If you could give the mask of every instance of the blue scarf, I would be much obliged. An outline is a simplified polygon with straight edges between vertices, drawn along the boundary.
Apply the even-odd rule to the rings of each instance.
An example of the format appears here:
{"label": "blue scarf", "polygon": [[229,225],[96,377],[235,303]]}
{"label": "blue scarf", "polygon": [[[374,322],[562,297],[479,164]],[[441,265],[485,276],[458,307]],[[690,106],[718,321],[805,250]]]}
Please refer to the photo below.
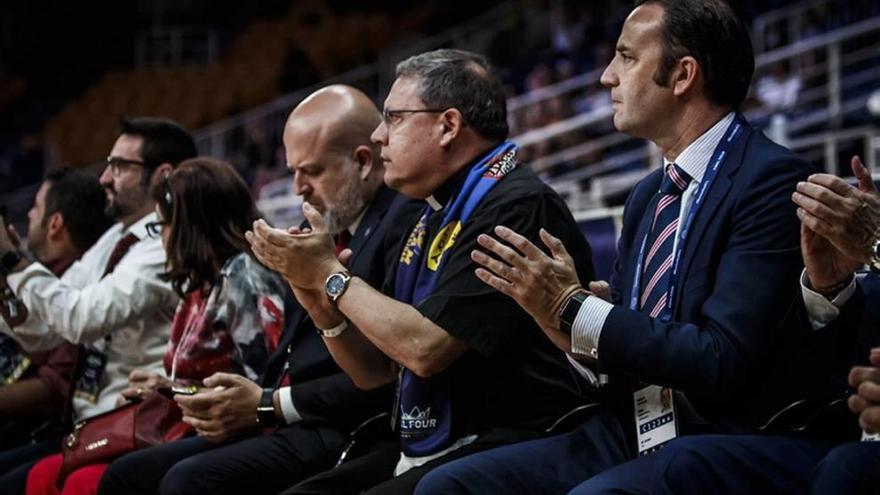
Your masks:
{"label": "blue scarf", "polygon": [[[463,184],[447,203],[439,230],[428,249],[428,256],[423,255],[428,219],[433,209],[428,206],[407,239],[400,257],[395,286],[395,299],[409,304],[418,305],[433,293],[447,252],[451,250],[462,227],[485,196],[500,180],[516,167],[516,145],[506,140],[487,154],[471,168]],[[429,455],[448,447],[455,440],[452,436],[451,383],[446,372],[427,378],[420,378],[408,369],[402,368],[399,374],[396,411],[399,415],[398,423],[402,450],[407,456],[418,457]]]}

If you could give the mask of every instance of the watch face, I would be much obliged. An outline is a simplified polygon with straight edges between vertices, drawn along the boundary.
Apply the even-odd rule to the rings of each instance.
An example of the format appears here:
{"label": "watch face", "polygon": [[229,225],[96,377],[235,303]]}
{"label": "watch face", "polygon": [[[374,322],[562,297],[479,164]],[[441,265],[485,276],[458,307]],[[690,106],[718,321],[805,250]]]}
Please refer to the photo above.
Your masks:
{"label": "watch face", "polygon": [[341,274],[333,274],[328,280],[326,286],[326,291],[328,295],[333,296],[339,295],[344,290],[346,283],[344,276]]}

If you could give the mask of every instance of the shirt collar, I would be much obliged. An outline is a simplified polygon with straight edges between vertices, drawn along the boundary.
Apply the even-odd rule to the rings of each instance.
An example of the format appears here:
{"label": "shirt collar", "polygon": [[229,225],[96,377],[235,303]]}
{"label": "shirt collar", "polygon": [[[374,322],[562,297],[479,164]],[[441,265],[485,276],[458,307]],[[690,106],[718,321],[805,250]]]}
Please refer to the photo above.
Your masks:
{"label": "shirt collar", "polygon": [[425,200],[435,212],[443,209],[458,188],[465,180],[474,165],[484,158],[489,152],[497,147],[497,144],[491,148],[479,154],[470,162],[450,177],[429,196]]}
{"label": "shirt collar", "polygon": [[129,232],[135,235],[139,240],[143,240],[149,237],[146,227],[148,223],[157,221],[158,217],[155,211],[154,211],[146,215],[130,226],[127,230],[123,229],[120,235],[124,235]]}
{"label": "shirt collar", "polygon": [[347,229],[350,234],[354,236],[361,222],[362,221],[369,206],[365,206],[353,222],[349,225]]}
{"label": "shirt collar", "polygon": [[443,204],[436,200],[433,194],[429,196],[424,200],[428,203],[428,204],[434,211],[438,211],[442,209],[443,208]]}
{"label": "shirt collar", "polygon": [[[734,118],[734,112],[729,112],[704,133],[684,149],[675,160],[674,163],[680,167],[696,182],[701,182],[707,168],[709,160],[723,137],[725,132]],[[664,157],[664,167],[673,162],[671,162]]]}

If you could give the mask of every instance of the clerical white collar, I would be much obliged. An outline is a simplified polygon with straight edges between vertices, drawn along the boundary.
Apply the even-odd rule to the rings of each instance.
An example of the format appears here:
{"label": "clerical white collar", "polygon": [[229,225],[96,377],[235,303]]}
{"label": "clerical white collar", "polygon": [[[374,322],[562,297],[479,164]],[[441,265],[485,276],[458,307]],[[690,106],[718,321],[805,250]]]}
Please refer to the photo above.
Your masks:
{"label": "clerical white collar", "polygon": [[425,199],[428,204],[434,211],[438,211],[442,209],[443,209],[443,205],[437,201],[433,195],[430,195]]}

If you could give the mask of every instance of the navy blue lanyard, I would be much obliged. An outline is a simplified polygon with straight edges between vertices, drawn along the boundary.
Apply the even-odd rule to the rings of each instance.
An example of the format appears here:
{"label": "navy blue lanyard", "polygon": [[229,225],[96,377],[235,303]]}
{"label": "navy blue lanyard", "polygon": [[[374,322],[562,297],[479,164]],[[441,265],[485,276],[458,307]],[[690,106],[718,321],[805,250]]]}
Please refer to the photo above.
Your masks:
{"label": "navy blue lanyard", "polygon": [[[673,308],[675,291],[680,268],[681,255],[684,250],[687,237],[697,213],[704,201],[707,193],[714,182],[723,163],[736,139],[740,134],[745,125],[745,121],[740,115],[736,114],[710,159],[708,167],[700,184],[694,201],[687,215],[684,225],[679,227],[678,238],[674,254],[674,260],[668,286],[666,305],[660,317],[664,321],[671,320]],[[647,241],[650,234],[649,228],[642,241],[634,276],[629,308],[637,311],[640,292],[640,284]]]}

